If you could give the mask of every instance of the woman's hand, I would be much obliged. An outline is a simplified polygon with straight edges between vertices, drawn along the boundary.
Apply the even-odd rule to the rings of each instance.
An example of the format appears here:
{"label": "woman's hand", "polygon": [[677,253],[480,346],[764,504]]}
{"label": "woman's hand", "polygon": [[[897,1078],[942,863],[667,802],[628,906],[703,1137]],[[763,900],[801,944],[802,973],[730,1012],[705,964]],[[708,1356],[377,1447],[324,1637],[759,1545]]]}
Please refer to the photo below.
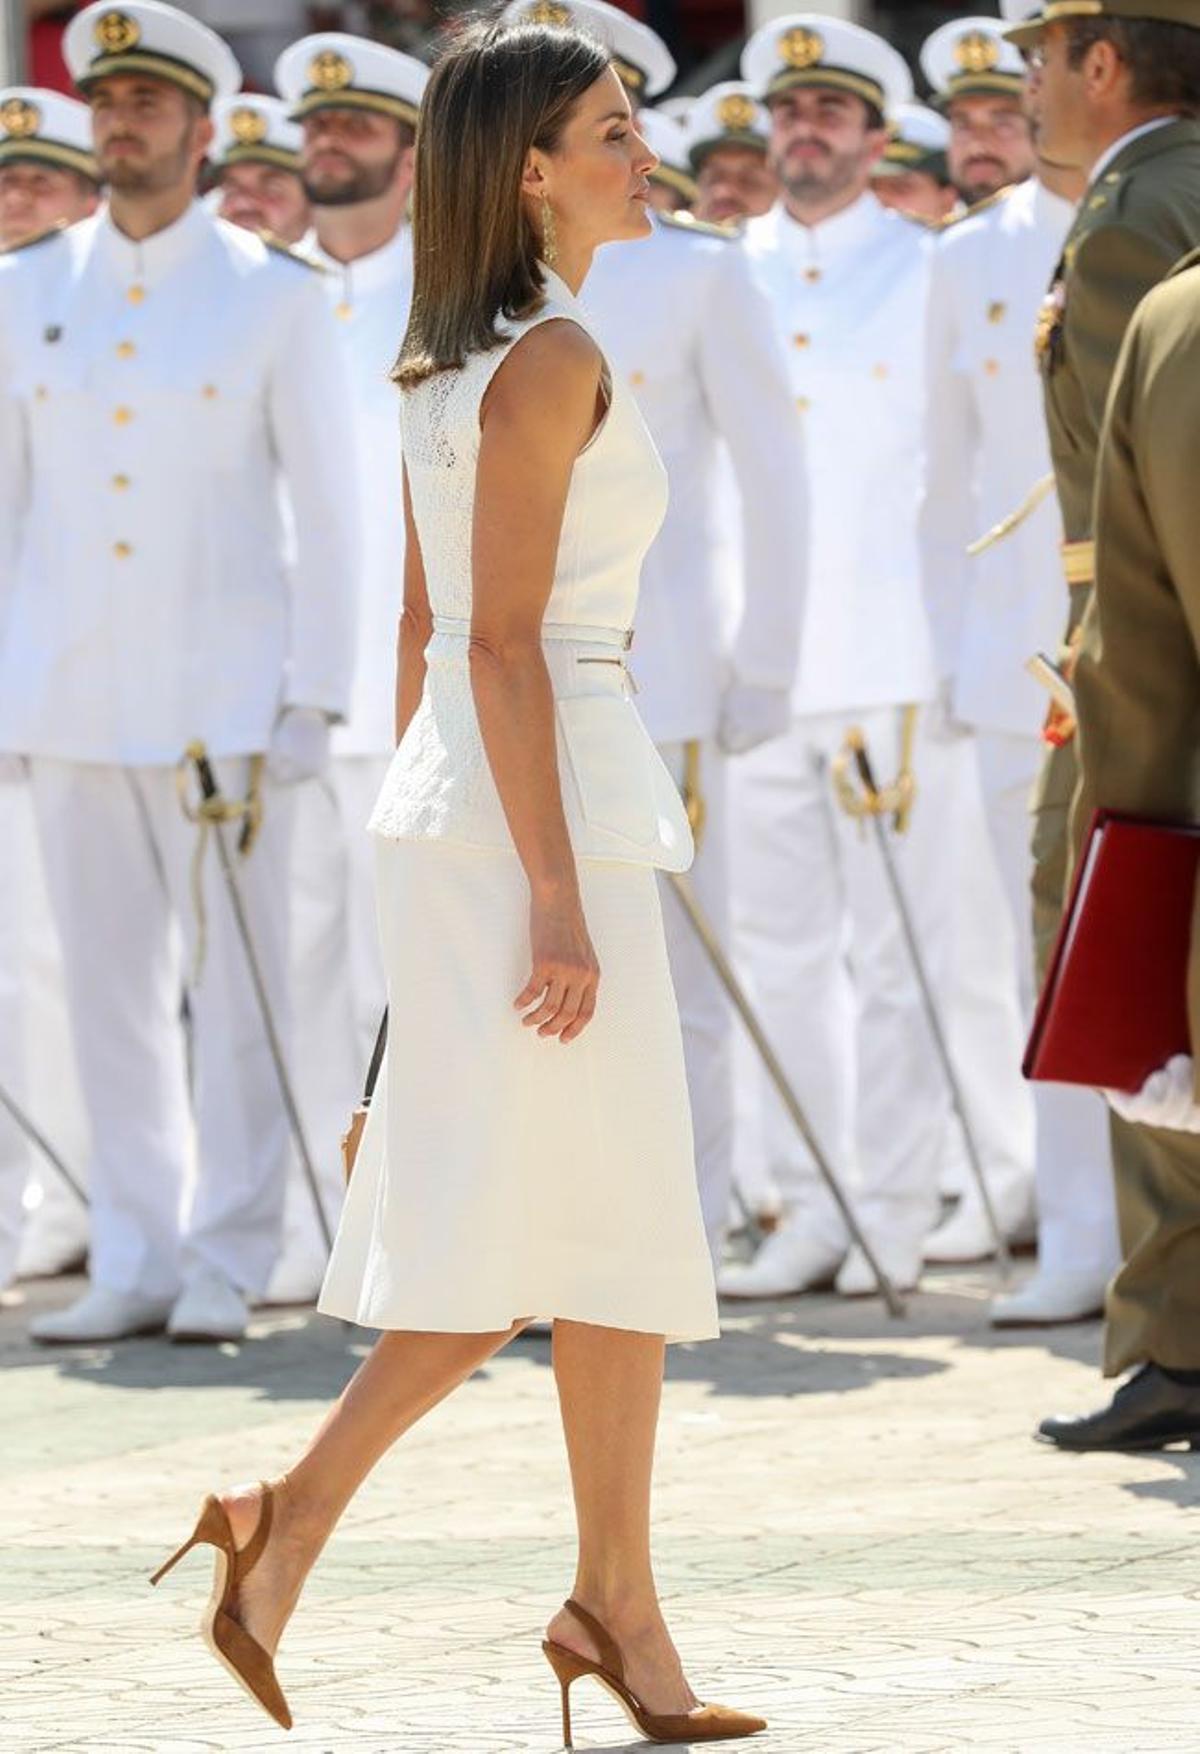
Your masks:
{"label": "woman's hand", "polygon": [[581,1034],[594,1016],[600,971],[577,893],[566,898],[534,899],[531,905],[531,938],[532,970],[528,981],[514,1002],[517,1009],[526,1013],[521,1020],[526,1027],[536,1027],[540,1036],[558,1036],[564,1044]]}

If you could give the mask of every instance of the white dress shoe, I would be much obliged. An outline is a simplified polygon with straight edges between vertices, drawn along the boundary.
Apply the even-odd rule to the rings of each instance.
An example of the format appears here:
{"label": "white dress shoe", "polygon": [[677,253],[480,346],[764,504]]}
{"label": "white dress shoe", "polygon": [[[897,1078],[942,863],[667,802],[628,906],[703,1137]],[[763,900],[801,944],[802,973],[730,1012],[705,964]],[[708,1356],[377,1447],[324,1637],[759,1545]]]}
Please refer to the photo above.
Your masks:
{"label": "white dress shoe", "polygon": [[[993,1258],[996,1253],[993,1236],[981,1199],[972,1189],[960,1199],[954,1211],[928,1235],[923,1246],[924,1260],[931,1264],[964,1264]],[[1026,1245],[1034,1240],[1036,1231],[1031,1191],[1006,1201],[993,1195],[993,1205],[998,1223],[1010,1248]]]}
{"label": "white dress shoe", "polygon": [[88,1243],[87,1222],[68,1228],[40,1223],[35,1216],[25,1227],[20,1243],[15,1276],[20,1279],[54,1277],[81,1270],[86,1259]]}
{"label": "white dress shoe", "polygon": [[[921,1264],[920,1245],[906,1247],[874,1245],[874,1250],[881,1266],[897,1292],[908,1293],[916,1289],[919,1281]],[[879,1293],[878,1279],[861,1249],[853,1245],[846,1257],[836,1279],[835,1288],[839,1295],[851,1298],[873,1296]]]}
{"label": "white dress shoe", "polygon": [[245,1296],[218,1270],[206,1267],[197,1270],[188,1278],[183,1291],[170,1314],[167,1326],[172,1341],[217,1343],[243,1339],[248,1325],[248,1310]]}
{"label": "white dress shoe", "polygon": [[994,1297],[990,1307],[990,1320],[993,1327],[1050,1326],[1098,1318],[1103,1312],[1107,1281],[1095,1272],[1044,1272],[1039,1270],[1019,1290]]}
{"label": "white dress shoe", "polygon": [[51,1344],[99,1342],[161,1332],[171,1311],[171,1300],[151,1298],[137,1294],[120,1292],[94,1284],[74,1303],[65,1309],[39,1316],[31,1322],[29,1332],[34,1341]]}
{"label": "white dress shoe", "polygon": [[836,1273],[843,1251],[817,1241],[806,1234],[803,1219],[795,1217],[786,1220],[768,1236],[752,1260],[747,1263],[727,1263],[717,1273],[717,1291],[724,1297],[747,1299],[782,1297],[828,1286]]}

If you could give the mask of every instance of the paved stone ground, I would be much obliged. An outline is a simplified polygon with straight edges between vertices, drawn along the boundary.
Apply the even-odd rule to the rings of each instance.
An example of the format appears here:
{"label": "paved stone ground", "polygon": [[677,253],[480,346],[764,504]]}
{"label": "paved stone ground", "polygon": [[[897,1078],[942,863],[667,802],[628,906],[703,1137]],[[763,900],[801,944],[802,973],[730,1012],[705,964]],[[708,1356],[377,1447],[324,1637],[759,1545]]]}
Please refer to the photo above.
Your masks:
{"label": "paved stone ground", "polygon": [[[997,1339],[985,1327],[986,1272],[936,1274],[900,1324],[873,1307],[815,1298],[752,1309],[729,1305],[722,1342],[672,1350],[660,1445],[657,1552],[672,1623],[699,1691],[770,1716],[762,1754],[1096,1753],[1200,1749],[1200,1577],[1193,1524],[1200,1462],[1189,1455],[1067,1458],[1029,1441],[1035,1415],[1099,1399],[1097,1327]],[[537,1647],[541,1628],[571,1578],[572,1528],[547,1341],[522,1339],[404,1441],[360,1495],[316,1573],[285,1642],[279,1667],[298,1723],[289,1739],[246,1702],[193,1635],[210,1568],[194,1555],[153,1593],[145,1575],[181,1539],[207,1487],[281,1468],[363,1351],[363,1335],[301,1311],[258,1322],[247,1345],[213,1352],[147,1342],[47,1354],[25,1344],[20,1309],[0,1311],[0,1749],[190,1753],[291,1747],[337,1754],[552,1753],[560,1747],[557,1690]],[[574,1689],[578,1746],[615,1753],[631,1747],[628,1724],[606,1694],[585,1681]],[[67,1286],[32,1287],[30,1306],[61,1301]]]}

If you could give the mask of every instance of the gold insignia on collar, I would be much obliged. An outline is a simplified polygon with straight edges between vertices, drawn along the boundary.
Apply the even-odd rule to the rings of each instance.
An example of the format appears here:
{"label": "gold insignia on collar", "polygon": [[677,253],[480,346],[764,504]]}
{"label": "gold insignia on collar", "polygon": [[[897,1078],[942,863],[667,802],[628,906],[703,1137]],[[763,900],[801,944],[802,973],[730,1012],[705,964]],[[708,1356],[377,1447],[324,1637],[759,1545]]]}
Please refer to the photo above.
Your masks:
{"label": "gold insignia on collar", "polygon": [[533,4],[526,9],[524,16],[527,23],[553,27],[565,27],[570,25],[572,18],[569,8],[555,0],[535,0]]}
{"label": "gold insignia on collar", "polygon": [[955,62],[964,73],[981,74],[991,71],[998,65],[1000,58],[1000,48],[994,37],[982,31],[970,31],[957,38],[953,51]]}
{"label": "gold insignia on collar", "polygon": [[820,63],[824,56],[825,44],[819,33],[806,27],[800,26],[790,29],[781,36],[777,45],[780,58],[789,66],[799,69],[805,69]]}
{"label": "gold insignia on collar", "polygon": [[322,91],[330,92],[340,90],[351,84],[354,77],[354,70],[348,59],[338,51],[326,50],[315,56],[308,69],[308,77],[312,86]]}
{"label": "gold insignia on collar", "polygon": [[251,107],[246,106],[237,108],[230,113],[229,120],[230,129],[236,141],[244,145],[254,145],[264,141],[268,132],[268,121],[262,113]]}
{"label": "gold insignia on collar", "polygon": [[12,97],[0,105],[0,130],[9,137],[26,138],[36,135],[39,131],[42,117],[41,110],[35,105],[20,97]]}
{"label": "gold insignia on collar", "polygon": [[123,53],[133,48],[141,39],[141,28],[135,20],[123,12],[113,10],[101,14],[94,25],[93,38],[101,50],[108,54]]}
{"label": "gold insignia on collar", "polygon": [[731,131],[744,131],[754,129],[757,118],[757,110],[753,101],[745,95],[740,93],[725,94],[717,106],[717,120],[722,128]]}

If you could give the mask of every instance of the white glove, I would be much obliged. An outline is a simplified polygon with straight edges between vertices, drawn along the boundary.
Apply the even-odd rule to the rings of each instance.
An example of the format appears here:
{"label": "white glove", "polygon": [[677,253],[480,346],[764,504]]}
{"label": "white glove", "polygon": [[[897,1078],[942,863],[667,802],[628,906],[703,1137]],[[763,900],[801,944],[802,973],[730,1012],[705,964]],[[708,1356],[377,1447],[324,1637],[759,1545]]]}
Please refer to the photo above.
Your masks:
{"label": "white glove", "polygon": [[717,739],[720,748],[727,755],[741,755],[785,733],[792,722],[790,690],[734,682],[728,687],[722,700]]}
{"label": "white glove", "polygon": [[26,779],[29,774],[29,758],[24,755],[0,751],[0,784],[17,783]]}
{"label": "white glove", "polygon": [[327,716],[320,709],[297,706],[284,709],[276,721],[267,754],[266,769],[268,776],[278,784],[286,786],[320,776],[326,768],[329,758],[330,727]]}
{"label": "white glove", "polygon": [[1200,1133],[1200,1107],[1194,1096],[1194,1064],[1191,1055],[1182,1054],[1174,1057],[1149,1077],[1137,1094],[1110,1090],[1104,1093],[1112,1109],[1127,1122],[1190,1133]]}

